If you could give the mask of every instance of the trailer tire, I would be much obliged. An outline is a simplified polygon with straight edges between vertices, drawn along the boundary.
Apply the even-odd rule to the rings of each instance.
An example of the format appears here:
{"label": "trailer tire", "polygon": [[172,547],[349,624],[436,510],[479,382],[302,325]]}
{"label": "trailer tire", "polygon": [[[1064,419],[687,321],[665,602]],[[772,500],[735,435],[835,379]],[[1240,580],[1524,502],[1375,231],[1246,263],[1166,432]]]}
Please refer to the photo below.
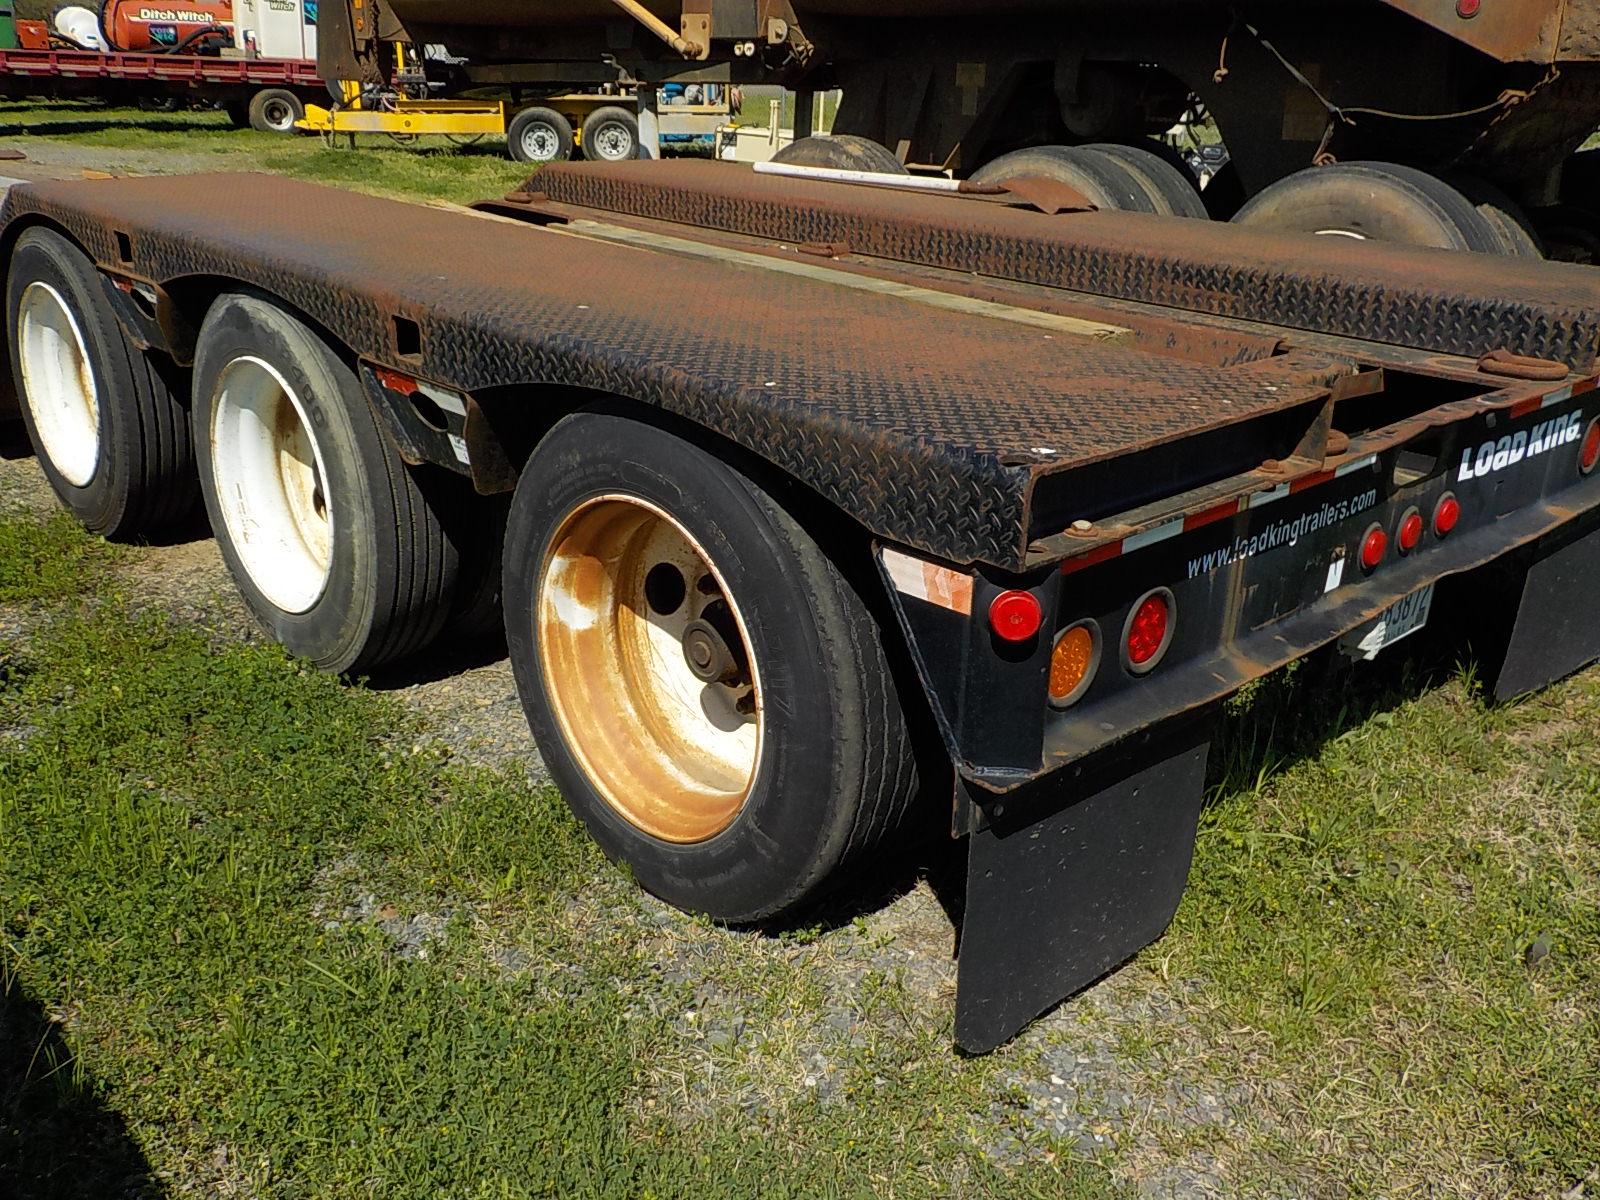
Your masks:
{"label": "trailer tire", "polygon": [[571,124],[565,116],[551,108],[536,106],[520,110],[509,124],[507,131],[508,152],[513,160],[538,165],[567,161],[572,157],[574,146],[574,134]]}
{"label": "trailer tire", "polygon": [[91,531],[113,539],[130,539],[172,525],[192,511],[198,498],[186,408],[167,382],[154,357],[128,340],[106,300],[98,269],[76,246],[55,231],[40,228],[25,231],[12,252],[6,299],[8,349],[23,422],[47,479],[63,504]]}
{"label": "trailer tire", "polygon": [[1154,214],[1158,208],[1144,186],[1131,170],[1115,158],[1088,147],[1050,145],[1019,150],[997,158],[975,172],[971,178],[974,184],[1001,186],[1014,179],[1040,177],[1063,183],[1079,192],[1099,210]]}
{"label": "trailer tire", "polygon": [[640,140],[639,122],[635,114],[620,106],[610,105],[595,110],[584,121],[582,127],[582,150],[587,161],[619,162],[636,160],[639,156]]}
{"label": "trailer tire", "polygon": [[231,100],[222,105],[222,109],[226,114],[232,127],[236,129],[251,128],[251,107],[248,100]]}
{"label": "trailer tire", "polygon": [[219,297],[208,313],[199,336],[194,379],[194,427],[202,492],[221,553],[248,606],[263,628],[290,651],[333,673],[365,671],[421,650],[438,636],[450,614],[461,558],[445,531],[420,477],[400,459],[381,431],[354,372],[317,334],[280,307],[258,296],[234,293]]}
{"label": "trailer tire", "polygon": [[1334,236],[1494,254],[1506,254],[1505,242],[1467,197],[1437,178],[1410,167],[1390,163],[1354,162],[1305,169],[1277,182],[1248,201],[1233,219],[1234,223],[1261,230]]}
{"label": "trailer tire", "polygon": [[1103,143],[1082,147],[1115,160],[1131,173],[1140,184],[1158,214],[1191,219],[1209,219],[1209,215],[1192,176],[1156,152],[1142,147],[1116,143]]}
{"label": "trailer tire", "polygon": [[1501,245],[1501,252],[1509,256],[1542,259],[1546,254],[1528,216],[1518,203],[1498,187],[1479,178],[1468,176],[1452,176],[1447,182],[1467,198],[1494,230]]}
{"label": "trailer tire", "polygon": [[[769,920],[805,906],[846,863],[859,862],[904,822],[918,788],[910,737],[874,619],[833,561],[769,493],[722,458],[657,426],[605,412],[584,412],[563,419],[535,450],[514,497],[506,548],[505,598],[508,644],[523,706],[546,764],[574,810],[609,856],[628,865],[643,887],[679,907],[738,924]],[[724,684],[688,665],[695,625],[717,624]],[[736,694],[760,698],[739,719]]]}
{"label": "trailer tire", "polygon": [[883,174],[908,175],[909,171],[892,152],[879,143],[859,135],[845,134],[819,134],[800,139],[781,149],[774,157],[774,162],[790,165]]}
{"label": "trailer tire", "polygon": [[247,112],[250,126],[260,132],[286,134],[296,133],[296,123],[305,117],[304,103],[295,93],[286,89],[272,88],[259,91],[250,98]]}

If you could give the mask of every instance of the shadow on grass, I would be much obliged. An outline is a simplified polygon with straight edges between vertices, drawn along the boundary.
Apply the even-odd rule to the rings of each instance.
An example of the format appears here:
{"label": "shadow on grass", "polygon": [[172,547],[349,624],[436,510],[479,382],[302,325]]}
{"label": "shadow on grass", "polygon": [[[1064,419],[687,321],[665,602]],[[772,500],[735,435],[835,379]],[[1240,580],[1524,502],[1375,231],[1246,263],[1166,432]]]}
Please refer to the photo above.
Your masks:
{"label": "shadow on grass", "polygon": [[1218,723],[1210,754],[1207,783],[1207,804],[1241,790],[1251,791],[1300,763],[1317,758],[1329,742],[1464,675],[1475,701],[1491,695],[1495,676],[1504,657],[1517,601],[1514,575],[1489,572],[1440,582],[1428,627],[1369,662],[1352,661],[1332,645],[1313,653],[1291,670],[1281,670],[1265,678]]}
{"label": "shadow on grass", "polygon": [[168,116],[148,115],[124,118],[113,117],[60,120],[38,122],[10,119],[0,116],[0,137],[59,137],[121,131],[149,133],[183,134],[200,132],[210,134],[251,134],[249,130],[235,128],[228,124],[209,119],[197,120],[181,114]]}
{"label": "shadow on grass", "polygon": [[0,964],[0,1195],[16,1200],[150,1200],[167,1194],[131,1137],[121,1116],[104,1106],[63,1040],[57,1027]]}

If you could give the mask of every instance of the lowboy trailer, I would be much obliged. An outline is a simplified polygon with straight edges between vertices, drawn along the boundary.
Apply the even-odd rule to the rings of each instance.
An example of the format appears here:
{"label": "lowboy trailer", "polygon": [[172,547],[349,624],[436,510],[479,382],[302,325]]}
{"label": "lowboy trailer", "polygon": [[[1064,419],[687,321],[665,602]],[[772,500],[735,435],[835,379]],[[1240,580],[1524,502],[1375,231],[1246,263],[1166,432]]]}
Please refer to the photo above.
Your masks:
{"label": "lowboy trailer", "polygon": [[1575,266],[1246,231],[1156,216],[1086,211],[1078,195],[1042,180],[960,194],[765,174],[712,163],[637,163],[550,167],[520,192],[470,211],[413,206],[280,179],[152,178],[37,184],[11,190],[0,217],[14,402],[57,494],[91,528],[116,537],[142,534],[204,502],[225,558],[254,614],[284,645],[328,669],[357,671],[416,652],[447,629],[484,628],[501,580],[505,628],[521,699],[549,771],[600,844],[666,901],[729,922],[764,922],[806,905],[931,815],[969,845],[955,1039],[985,1052],[1162,934],[1191,865],[1214,714],[1243,685],[1333,642],[1367,657],[1450,608],[1441,581],[1468,579],[1476,612],[1500,606],[1507,648],[1487,673],[1502,699],[1544,685],[1599,658],[1600,275]]}

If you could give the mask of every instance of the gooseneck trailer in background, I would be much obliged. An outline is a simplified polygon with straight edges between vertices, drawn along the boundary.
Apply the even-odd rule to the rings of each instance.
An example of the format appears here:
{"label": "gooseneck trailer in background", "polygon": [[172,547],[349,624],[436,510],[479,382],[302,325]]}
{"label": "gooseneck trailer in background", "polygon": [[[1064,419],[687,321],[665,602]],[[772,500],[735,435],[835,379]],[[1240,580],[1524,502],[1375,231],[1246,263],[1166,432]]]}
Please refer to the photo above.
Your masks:
{"label": "gooseneck trailer in background", "polygon": [[517,685],[544,761],[595,839],[658,896],[728,922],[762,922],[798,911],[934,822],[968,846],[956,1040],[983,1052],[1162,933],[1183,893],[1200,813],[1209,741],[1220,702],[1245,684],[1333,642],[1370,657],[1426,623],[1498,617],[1506,649],[1485,671],[1502,698],[1538,687],[1600,657],[1593,599],[1600,576],[1600,276],[1581,267],[1270,234],[1151,215],[1089,211],[1081,195],[1045,180],[940,193],[683,162],[557,166],[478,212],[424,208],[267,177],[124,179],[15,187],[0,214],[13,403],[59,496],[91,529],[122,538],[151,533],[202,503],[249,608],[284,645],[331,671],[363,671],[493,620],[498,586]]}

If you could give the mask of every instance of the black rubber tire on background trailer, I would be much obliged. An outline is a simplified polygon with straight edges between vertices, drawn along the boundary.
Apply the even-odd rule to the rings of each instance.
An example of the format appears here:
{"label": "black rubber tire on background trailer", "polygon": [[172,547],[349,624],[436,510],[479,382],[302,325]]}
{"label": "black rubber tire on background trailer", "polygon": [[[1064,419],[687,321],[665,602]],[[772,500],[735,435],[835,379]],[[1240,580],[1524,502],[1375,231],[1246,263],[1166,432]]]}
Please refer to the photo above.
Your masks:
{"label": "black rubber tire on background trailer", "polygon": [[304,102],[294,92],[279,88],[258,90],[251,98],[248,107],[248,117],[251,127],[260,132],[287,134],[297,132],[295,124],[305,116]]}
{"label": "black rubber tire on background trailer", "polygon": [[583,155],[587,161],[619,162],[636,160],[639,154],[640,138],[638,118],[634,112],[619,106],[609,105],[593,111],[583,122],[581,144]]}
{"label": "black rubber tire on background trailer", "polygon": [[[514,497],[506,547],[505,601],[508,644],[523,706],[545,762],[573,809],[608,855],[627,864],[644,887],[676,906],[737,924],[767,920],[803,907],[845,864],[858,863],[902,825],[918,792],[911,739],[874,619],[833,561],[766,490],[718,456],[654,425],[605,412],[584,412],[563,419],[535,450]],[[725,665],[748,657],[743,683],[700,682],[686,662],[693,621],[716,622]],[[738,699],[759,693],[759,707],[738,717]]]}
{"label": "black rubber tire on background trailer", "polygon": [[507,128],[508,153],[513,160],[538,165],[567,161],[572,157],[575,141],[571,124],[565,116],[555,110],[541,106],[535,106],[518,111]]}
{"label": "black rubber tire on background trailer", "polygon": [[908,170],[893,153],[879,143],[859,135],[843,134],[816,134],[792,142],[774,156],[773,161],[790,165],[883,174],[908,175]]}
{"label": "black rubber tire on background trailer", "polygon": [[23,233],[12,254],[6,295],[7,345],[27,433],[54,493],[87,529],[110,538],[128,539],[160,530],[190,514],[198,498],[187,410],[159,370],[156,359],[128,341],[105,296],[98,269],[75,245],[53,230],[38,228]]}
{"label": "black rubber tire on background trailer", "polygon": [[1503,253],[1513,257],[1544,258],[1544,249],[1529,217],[1519,204],[1498,187],[1479,178],[1467,176],[1450,176],[1446,182],[1467,198],[1494,230],[1501,243]]}
{"label": "black rubber tire on background trailer", "polygon": [[1414,168],[1390,163],[1353,162],[1306,169],[1279,181],[1249,200],[1232,220],[1245,227],[1280,232],[1317,234],[1495,254],[1507,254],[1506,242],[1467,197],[1437,178]]}
{"label": "black rubber tire on background trailer", "polygon": [[225,103],[221,107],[228,117],[231,125],[237,129],[251,128],[251,120],[250,103],[246,100],[235,100]]}
{"label": "black rubber tire on background trailer", "polygon": [[1075,189],[1100,210],[1155,214],[1156,205],[1138,178],[1117,159],[1089,148],[1050,145],[1030,148],[1003,155],[980,168],[971,178],[975,184],[1003,186],[1009,180],[1028,177],[1041,177],[1057,181]]}
{"label": "black rubber tire on background trailer", "polygon": [[418,472],[407,467],[382,433],[353,370],[314,332],[279,306],[255,295],[224,294],[213,304],[201,329],[195,366],[193,416],[202,493],[222,555],[250,610],[266,630],[290,651],[331,672],[364,671],[419,651],[435,639],[449,617],[460,570],[460,556],[444,530]]}
{"label": "black rubber tire on background trailer", "polygon": [[1158,214],[1194,219],[1210,219],[1193,177],[1152,150],[1120,143],[1097,143],[1082,148],[1113,158],[1129,171],[1142,186]]}

